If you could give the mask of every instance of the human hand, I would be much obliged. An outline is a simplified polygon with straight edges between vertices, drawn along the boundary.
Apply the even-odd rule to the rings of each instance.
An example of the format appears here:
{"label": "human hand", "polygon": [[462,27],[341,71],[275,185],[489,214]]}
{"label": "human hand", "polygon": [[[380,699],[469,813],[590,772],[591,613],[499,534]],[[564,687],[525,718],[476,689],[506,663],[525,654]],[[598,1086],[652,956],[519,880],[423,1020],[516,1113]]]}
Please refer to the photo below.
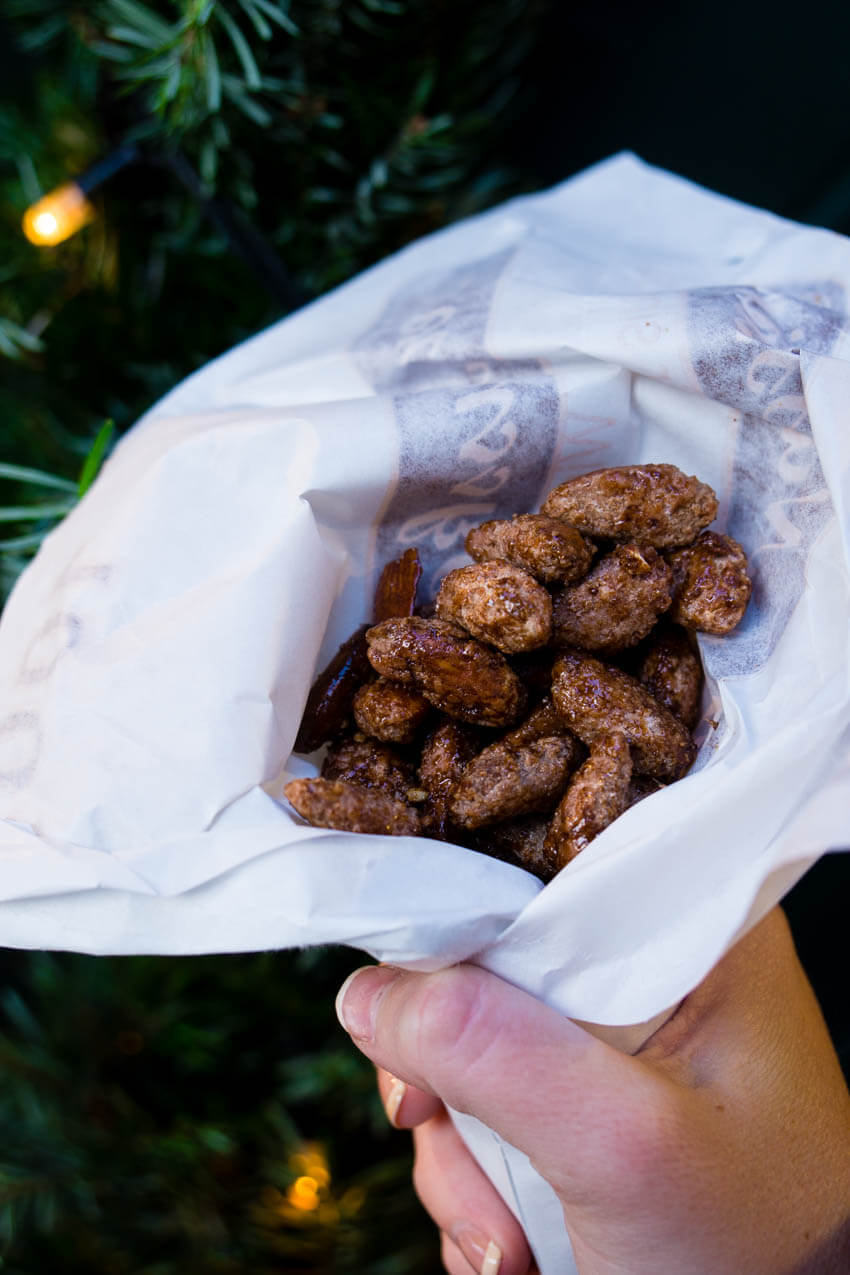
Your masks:
{"label": "human hand", "polygon": [[477,967],[462,965],[428,975],[378,965],[355,972],[339,992],[338,1012],[354,1043],[378,1065],[380,1090],[395,1125],[416,1128],[415,1189],[443,1234],[443,1260],[449,1275],[527,1275],[533,1261],[521,1228],[457,1135],[445,1106],[474,1115],[524,1153],[559,1197],[581,1275],[842,1275],[850,1269],[850,1097],[814,995],[797,958],[783,913],[777,908],[735,946],[634,1057],[623,1055],[533,998]]}

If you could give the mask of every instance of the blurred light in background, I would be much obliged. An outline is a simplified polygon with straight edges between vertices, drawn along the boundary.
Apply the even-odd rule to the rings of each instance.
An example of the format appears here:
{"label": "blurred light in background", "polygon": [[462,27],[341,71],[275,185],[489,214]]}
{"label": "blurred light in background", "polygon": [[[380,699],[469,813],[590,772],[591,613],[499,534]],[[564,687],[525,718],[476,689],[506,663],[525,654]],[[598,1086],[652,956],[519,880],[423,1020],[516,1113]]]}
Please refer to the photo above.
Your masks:
{"label": "blurred light in background", "polygon": [[69,182],[48,193],[28,208],[23,217],[23,229],[27,239],[37,246],[54,246],[64,241],[95,218],[95,210],[78,183]]}

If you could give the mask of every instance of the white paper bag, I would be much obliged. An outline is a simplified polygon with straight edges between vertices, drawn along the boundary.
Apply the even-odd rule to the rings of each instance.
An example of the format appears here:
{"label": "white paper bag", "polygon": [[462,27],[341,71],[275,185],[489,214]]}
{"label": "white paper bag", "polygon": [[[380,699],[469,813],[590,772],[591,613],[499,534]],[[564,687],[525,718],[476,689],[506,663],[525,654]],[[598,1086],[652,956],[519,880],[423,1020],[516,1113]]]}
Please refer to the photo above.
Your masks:
{"label": "white paper bag", "polygon": [[[847,845],[850,801],[849,627],[850,471],[850,248],[846,240],[717,197],[621,155],[548,192],[514,202],[423,240],[209,365],[165,398],[124,439],[83,502],[51,536],[12,594],[0,630],[0,943],[101,953],[201,953],[338,942],[423,970],[470,957],[576,1019],[630,1030],[610,1037],[631,1049],[823,852]],[[421,550],[425,589],[463,560],[464,533],[482,520],[534,509],[557,482],[603,465],[668,461],[712,484],[721,501],[717,525],[747,547],[756,587],[748,616],[732,637],[700,639],[710,687],[697,763],[687,778],[631,808],[544,889],[524,871],[448,844],[307,830],[278,798],[287,777],[310,769],[290,752],[312,677],[368,613],[378,569],[412,543]],[[463,1118],[464,1132],[526,1226],[543,1275],[571,1269],[560,1211],[524,1159]]]}

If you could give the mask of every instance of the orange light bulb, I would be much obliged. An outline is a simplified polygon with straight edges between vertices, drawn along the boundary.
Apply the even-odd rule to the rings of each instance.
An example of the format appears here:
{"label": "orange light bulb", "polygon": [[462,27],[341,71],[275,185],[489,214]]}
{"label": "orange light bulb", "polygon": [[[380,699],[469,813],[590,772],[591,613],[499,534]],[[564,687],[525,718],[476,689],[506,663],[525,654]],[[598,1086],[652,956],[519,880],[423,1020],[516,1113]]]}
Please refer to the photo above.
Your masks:
{"label": "orange light bulb", "polygon": [[305,1175],[298,1178],[288,1189],[287,1198],[292,1205],[302,1211],[311,1211],[318,1208],[320,1202],[319,1195],[319,1185],[313,1177]]}
{"label": "orange light bulb", "polygon": [[54,246],[64,241],[95,218],[95,209],[79,186],[72,181],[53,190],[29,207],[23,217],[23,229],[28,241],[39,246]]}

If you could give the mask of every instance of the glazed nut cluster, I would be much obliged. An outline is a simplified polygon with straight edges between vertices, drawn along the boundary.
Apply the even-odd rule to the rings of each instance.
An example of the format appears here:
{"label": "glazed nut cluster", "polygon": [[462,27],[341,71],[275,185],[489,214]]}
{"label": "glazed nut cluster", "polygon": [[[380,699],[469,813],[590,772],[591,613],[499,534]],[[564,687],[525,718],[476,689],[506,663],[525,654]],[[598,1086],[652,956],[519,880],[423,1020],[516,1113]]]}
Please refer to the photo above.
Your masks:
{"label": "glazed nut cluster", "polygon": [[668,463],[597,470],[563,483],[547,495],[539,513],[482,523],[465,538],[471,563],[446,574],[431,606],[416,606],[420,563],[414,547],[384,569],[376,592],[374,621],[353,633],[311,688],[295,749],[308,754],[327,745],[319,777],[292,780],[284,789],[288,801],[310,825],[364,833],[422,836],[452,841],[521,865],[548,881],[630,805],[687,773],[697,752],[691,733],[700,715],[703,672],[693,633],[726,635],[739,624],[751,595],[746,556],[736,540],[706,529],[718,512],[712,489]]}

